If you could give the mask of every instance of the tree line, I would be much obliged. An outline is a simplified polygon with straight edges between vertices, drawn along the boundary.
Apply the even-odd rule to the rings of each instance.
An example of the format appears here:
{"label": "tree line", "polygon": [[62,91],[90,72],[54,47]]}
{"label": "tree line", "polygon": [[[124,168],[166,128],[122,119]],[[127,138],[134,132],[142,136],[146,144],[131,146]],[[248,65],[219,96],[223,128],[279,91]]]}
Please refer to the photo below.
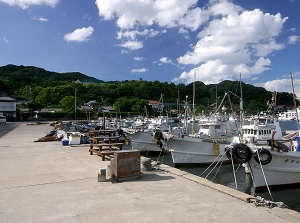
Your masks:
{"label": "tree line", "polygon": [[[148,100],[154,100],[159,101],[163,96],[163,102],[167,103],[182,104],[187,100],[191,105],[193,96],[193,84],[177,84],[165,82],[140,80],[113,81],[107,82],[76,72],[64,73],[59,73],[47,71],[41,68],[26,66],[7,65],[0,68],[0,89],[2,94],[6,94],[19,100],[29,101],[24,106],[29,108],[30,112],[48,107],[57,108],[61,108],[66,112],[74,110],[74,106],[75,96],[77,106],[90,101],[94,100],[104,105],[111,105],[116,111],[127,112],[141,112],[148,104]],[[239,104],[241,96],[243,97],[244,105],[244,110],[252,114],[267,109],[267,102],[271,99],[272,93],[261,87],[257,87],[242,82],[226,80],[220,83],[206,85],[200,81],[195,82],[195,102],[197,111],[210,111],[217,102],[218,105],[227,91],[232,92],[230,101],[234,104]],[[293,105],[293,94],[285,92],[277,92],[277,105]],[[230,107],[229,101],[225,101],[225,106]],[[241,94],[240,85],[242,86],[243,95]]]}

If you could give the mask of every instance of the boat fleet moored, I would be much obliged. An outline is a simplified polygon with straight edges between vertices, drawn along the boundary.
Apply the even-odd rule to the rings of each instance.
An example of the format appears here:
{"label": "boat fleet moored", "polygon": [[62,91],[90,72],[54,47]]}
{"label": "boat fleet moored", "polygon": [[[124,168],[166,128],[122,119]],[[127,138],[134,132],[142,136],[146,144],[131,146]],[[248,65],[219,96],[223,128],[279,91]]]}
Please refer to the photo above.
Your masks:
{"label": "boat fleet moored", "polygon": [[[211,164],[243,164],[247,173],[251,174],[253,181],[255,190],[264,190],[270,188],[285,188],[295,186],[300,186],[300,140],[299,131],[289,132],[289,135],[284,135],[280,125],[278,116],[274,115],[272,111],[274,104],[271,103],[267,112],[261,112],[257,115],[252,117],[246,123],[243,119],[239,124],[236,119],[230,119],[226,112],[219,112],[213,114],[205,120],[201,116],[201,122],[189,122],[176,118],[176,121],[168,117],[128,119],[119,120],[117,119],[106,120],[99,119],[97,123],[92,123],[81,125],[72,124],[68,126],[72,132],[79,131],[83,131],[87,133],[93,129],[115,129],[125,142],[131,144],[131,149],[143,152],[147,152],[151,151],[158,152],[170,153],[174,166],[183,165],[200,164],[204,165]],[[60,130],[62,136],[65,133]]]}
{"label": "boat fleet moored", "polygon": [[[184,128],[178,128],[163,124],[156,128],[151,132],[138,132],[129,135],[134,149],[161,151],[166,150],[171,153],[174,165],[225,163],[242,163],[246,168],[252,176],[255,191],[273,188],[287,188],[300,186],[300,140],[299,131],[295,131],[287,136],[283,135],[280,125],[278,116],[274,115],[272,111],[274,104],[269,107],[268,112],[262,112],[251,118],[249,123],[242,123],[237,131],[231,127],[229,119],[220,118],[223,116],[215,116],[214,121],[208,119],[206,123],[198,124],[199,131],[193,134],[187,134]],[[152,147],[147,145],[152,143]],[[147,134],[147,140],[144,138]]]}

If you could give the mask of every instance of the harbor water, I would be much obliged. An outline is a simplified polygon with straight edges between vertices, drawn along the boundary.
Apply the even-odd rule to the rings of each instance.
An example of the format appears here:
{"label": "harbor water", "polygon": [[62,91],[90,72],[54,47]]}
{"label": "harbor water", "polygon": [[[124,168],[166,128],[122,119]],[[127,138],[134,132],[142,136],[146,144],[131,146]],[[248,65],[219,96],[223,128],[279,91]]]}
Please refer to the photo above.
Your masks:
{"label": "harbor water", "polygon": [[[206,178],[211,181],[243,192],[255,196],[259,196],[271,201],[278,202],[282,202],[287,205],[291,209],[300,212],[300,188],[292,189],[286,189],[270,191],[270,194],[268,191],[262,192],[255,192],[254,189],[252,179],[250,174],[246,174],[244,167],[240,166],[236,164],[234,165],[235,171],[235,175],[234,173],[232,165],[212,166],[211,167],[205,166],[184,166],[176,167],[182,170],[201,177]],[[174,166],[172,161],[171,154],[166,154],[165,156],[161,155],[160,157],[153,155],[152,159],[163,163],[172,166]],[[280,124],[283,131],[286,130],[297,130],[297,121],[282,121]]]}

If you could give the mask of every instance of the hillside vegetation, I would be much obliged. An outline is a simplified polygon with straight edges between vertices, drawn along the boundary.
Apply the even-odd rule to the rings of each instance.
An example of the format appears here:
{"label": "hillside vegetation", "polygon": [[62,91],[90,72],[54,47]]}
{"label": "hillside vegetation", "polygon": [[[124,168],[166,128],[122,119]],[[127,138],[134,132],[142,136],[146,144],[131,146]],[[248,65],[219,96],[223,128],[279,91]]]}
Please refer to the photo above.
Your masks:
{"label": "hillside vegetation", "polygon": [[[48,107],[62,107],[65,111],[74,109],[75,91],[77,105],[94,100],[104,104],[113,106],[118,111],[129,112],[136,111],[143,111],[144,107],[148,104],[147,100],[159,100],[163,95],[163,102],[176,103],[179,101],[182,105],[188,96],[188,102],[192,104],[193,84],[186,85],[155,81],[135,80],[105,82],[78,72],[59,73],[48,71],[44,69],[31,66],[25,66],[7,65],[0,68],[0,93],[9,95],[20,100],[25,100],[32,101],[26,105],[32,110]],[[203,110],[209,110],[215,102],[220,103],[227,90],[235,93],[230,96],[233,104],[239,104],[240,86],[239,81],[224,81],[218,84],[206,85],[198,80],[195,84],[195,102],[198,111]],[[262,110],[266,110],[267,106],[266,102],[271,99],[272,93],[261,87],[257,87],[248,84],[242,83],[244,104],[245,110],[249,113],[254,113]],[[293,105],[293,95],[286,92],[277,92],[277,105]],[[228,100],[226,105],[229,107]]]}

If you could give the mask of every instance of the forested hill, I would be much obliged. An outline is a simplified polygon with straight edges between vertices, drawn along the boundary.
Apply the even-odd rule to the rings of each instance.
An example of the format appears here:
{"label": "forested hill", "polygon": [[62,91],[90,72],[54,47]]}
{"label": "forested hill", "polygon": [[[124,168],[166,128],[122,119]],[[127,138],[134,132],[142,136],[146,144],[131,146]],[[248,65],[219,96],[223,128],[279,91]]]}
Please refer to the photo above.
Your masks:
{"label": "forested hill", "polygon": [[[191,103],[193,91],[193,84],[186,85],[155,81],[135,80],[105,82],[78,72],[62,73],[51,72],[44,69],[31,66],[25,66],[7,65],[0,68],[0,94],[6,94],[18,99],[27,100],[31,100],[36,107],[55,106],[61,107],[63,102],[68,107],[66,102],[73,103],[76,90],[78,103],[95,100],[104,104],[113,106],[119,110],[128,111],[137,110],[141,111],[147,100],[159,100],[163,94],[163,101],[173,103],[179,102],[183,104],[187,97]],[[237,96],[232,96],[232,103],[239,104],[238,95],[241,95],[239,81],[227,81],[216,84],[206,85],[200,81],[195,82],[195,103],[199,106],[208,107],[216,102],[220,103],[227,90],[232,92]],[[245,108],[253,111],[257,111],[266,109],[266,102],[271,99],[272,93],[261,87],[256,87],[242,82],[243,96]],[[293,105],[293,95],[285,92],[277,93],[277,105]]]}
{"label": "forested hill", "polygon": [[104,82],[92,77],[90,77],[78,72],[72,72],[60,73],[48,71],[44,69],[31,66],[21,66],[11,65],[7,65],[0,68],[0,78],[3,80],[7,80],[15,82],[17,84],[45,85],[43,83],[56,82],[60,82],[64,81],[69,82],[80,80],[82,82],[100,83]]}

